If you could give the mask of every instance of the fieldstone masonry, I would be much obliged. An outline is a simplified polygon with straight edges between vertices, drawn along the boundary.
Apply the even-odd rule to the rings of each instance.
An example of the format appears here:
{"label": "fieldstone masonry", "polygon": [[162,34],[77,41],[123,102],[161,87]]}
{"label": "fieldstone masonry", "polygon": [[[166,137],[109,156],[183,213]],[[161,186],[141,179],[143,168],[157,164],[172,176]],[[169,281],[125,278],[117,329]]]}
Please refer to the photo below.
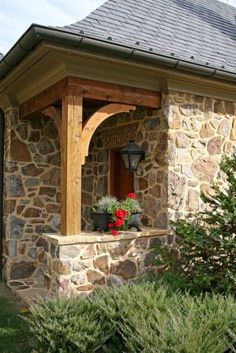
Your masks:
{"label": "fieldstone masonry", "polygon": [[56,236],[46,236],[46,239],[49,244],[48,250],[45,254],[45,282],[47,290],[49,294],[61,293],[68,294],[83,294],[88,293],[96,286],[112,286],[121,285],[137,279],[143,276],[148,272],[160,272],[161,268],[157,269],[153,264],[155,255],[152,250],[154,246],[159,246],[173,239],[167,236],[166,232],[151,230],[144,230],[141,235],[134,232],[126,232],[116,237],[105,235],[98,236],[96,233],[85,234],[79,237],[69,237],[66,239],[61,239]]}
{"label": "fieldstone masonry", "polygon": [[173,220],[180,218],[192,218],[202,207],[200,196],[201,191],[209,194],[210,190],[209,183],[216,182],[222,184],[224,183],[224,175],[219,170],[219,163],[222,159],[223,155],[229,155],[235,152],[236,144],[236,110],[235,103],[221,101],[210,98],[173,92],[164,98],[163,104],[164,106],[163,113],[167,120],[169,129],[168,136],[168,208],[169,218]]}
{"label": "fieldstone masonry", "polygon": [[43,286],[44,277],[43,270],[44,254],[47,249],[48,245],[41,236],[46,232],[59,232],[60,226],[60,145],[57,131],[52,121],[45,117],[40,116],[31,120],[21,121],[18,118],[18,109],[14,107],[10,107],[5,113],[6,126],[5,137],[5,162],[4,185],[4,215],[5,233],[4,252],[5,274],[7,280],[10,287],[18,288],[39,287]]}
{"label": "fieldstone masonry", "polygon": [[[50,119],[40,116],[31,120],[19,121],[17,108],[10,107],[6,111],[4,197],[4,212],[5,234],[4,252],[5,272],[9,286],[17,288],[40,287],[45,286],[50,293],[61,292],[89,292],[95,285],[109,285],[120,284],[134,280],[150,269],[151,249],[154,244],[158,246],[167,241],[172,241],[172,236],[167,237],[164,231],[168,228],[169,219],[192,218],[201,208],[200,191],[210,193],[209,184],[213,181],[224,183],[224,176],[219,170],[219,163],[224,153],[230,156],[236,149],[236,108],[235,103],[170,91],[168,95],[163,95],[162,109],[155,111],[138,109],[130,113],[121,114],[111,117],[98,128],[93,137],[90,146],[90,151],[82,171],[82,222],[85,233],[71,242],[63,240],[61,236],[41,235],[45,233],[60,233],[60,144],[56,128]],[[95,235],[89,232],[91,228],[90,210],[92,204],[104,195],[109,194],[109,149],[124,146],[131,138],[146,151],[146,159],[142,162],[139,173],[135,176],[134,185],[143,209],[142,223],[150,229],[139,235],[130,232],[116,237]],[[150,228],[162,229],[161,233],[151,233]]]}

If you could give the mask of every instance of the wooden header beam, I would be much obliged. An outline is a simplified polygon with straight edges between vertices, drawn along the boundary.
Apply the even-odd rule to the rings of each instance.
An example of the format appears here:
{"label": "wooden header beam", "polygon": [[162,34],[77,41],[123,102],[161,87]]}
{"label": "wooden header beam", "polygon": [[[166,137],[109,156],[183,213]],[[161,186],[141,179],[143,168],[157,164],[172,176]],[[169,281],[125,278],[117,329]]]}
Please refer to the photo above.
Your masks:
{"label": "wooden header beam", "polygon": [[160,92],[132,87],[115,84],[89,80],[72,77],[68,77],[68,87],[75,90],[79,88],[84,99],[85,98],[96,99],[105,101],[110,102],[133,105],[138,106],[142,106],[150,108],[157,109],[161,107],[161,100],[162,96]]}
{"label": "wooden header beam", "polygon": [[20,114],[20,118],[24,119],[29,117],[38,112],[39,112],[48,107],[66,95],[67,89],[68,81],[66,78],[62,80],[51,86],[43,91],[37,95],[29,99],[20,105],[19,110]]}
{"label": "wooden header beam", "polygon": [[66,95],[73,95],[75,96],[80,95],[84,98],[94,99],[104,101],[138,106],[142,106],[154,109],[157,109],[161,107],[161,102],[162,96],[160,92],[132,87],[96,81],[71,77],[67,77],[48,88],[34,97],[21,104],[20,105],[20,118],[27,118],[51,105]]}

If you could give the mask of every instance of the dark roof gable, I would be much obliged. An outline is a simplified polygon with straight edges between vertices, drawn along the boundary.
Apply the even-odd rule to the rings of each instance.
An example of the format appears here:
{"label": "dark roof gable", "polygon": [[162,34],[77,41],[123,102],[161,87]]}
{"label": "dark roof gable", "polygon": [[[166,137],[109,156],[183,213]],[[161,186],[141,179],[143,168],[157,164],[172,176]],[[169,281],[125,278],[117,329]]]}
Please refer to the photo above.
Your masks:
{"label": "dark roof gable", "polygon": [[82,34],[105,41],[138,49],[184,60],[203,65],[209,65],[214,68],[221,69],[232,72],[236,72],[236,8],[216,0],[109,0],[83,20],[74,24],[66,26],[60,29],[77,34]]}

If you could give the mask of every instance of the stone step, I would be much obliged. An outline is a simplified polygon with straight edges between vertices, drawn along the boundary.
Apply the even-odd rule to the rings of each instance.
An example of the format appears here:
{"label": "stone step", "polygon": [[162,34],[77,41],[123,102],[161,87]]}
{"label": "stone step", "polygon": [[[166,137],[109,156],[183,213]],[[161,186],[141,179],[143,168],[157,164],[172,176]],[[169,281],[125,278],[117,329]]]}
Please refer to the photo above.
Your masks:
{"label": "stone step", "polygon": [[46,290],[42,288],[29,288],[25,289],[17,289],[13,290],[14,295],[20,300],[22,305],[28,306],[33,303],[34,303],[38,302],[36,301],[42,298],[46,298],[47,294]]}

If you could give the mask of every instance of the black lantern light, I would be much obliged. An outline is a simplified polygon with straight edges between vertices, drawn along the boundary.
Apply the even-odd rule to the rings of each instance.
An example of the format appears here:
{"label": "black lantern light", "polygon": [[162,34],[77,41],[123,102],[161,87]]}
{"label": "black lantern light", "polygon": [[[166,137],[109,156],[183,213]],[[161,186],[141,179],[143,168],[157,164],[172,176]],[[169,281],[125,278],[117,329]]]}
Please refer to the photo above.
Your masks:
{"label": "black lantern light", "polygon": [[138,146],[137,143],[136,145],[132,139],[120,152],[121,154],[126,168],[131,172],[137,171],[139,163],[145,158],[145,151]]}

